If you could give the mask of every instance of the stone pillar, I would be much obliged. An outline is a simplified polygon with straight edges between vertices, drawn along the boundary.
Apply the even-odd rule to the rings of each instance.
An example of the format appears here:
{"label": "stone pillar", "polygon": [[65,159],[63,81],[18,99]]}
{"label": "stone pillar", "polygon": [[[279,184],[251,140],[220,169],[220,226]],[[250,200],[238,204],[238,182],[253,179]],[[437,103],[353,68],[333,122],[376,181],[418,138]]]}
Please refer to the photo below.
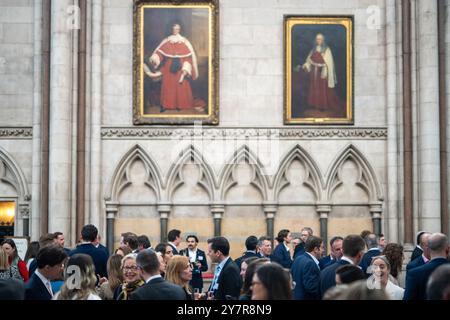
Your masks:
{"label": "stone pillar", "polygon": [[72,184],[72,72],[72,30],[67,29],[67,8],[74,3],[69,0],[52,1],[51,12],[51,51],[50,98],[50,132],[49,165],[49,232],[59,231],[64,233],[68,243],[75,244],[71,230],[72,204],[71,206]]}
{"label": "stone pillar", "polygon": [[114,235],[115,233],[114,228],[115,218],[118,211],[118,202],[106,201],[106,216],[107,220],[106,233],[106,238],[107,248],[111,254],[114,250]]}
{"label": "stone pillar", "polygon": [[373,233],[377,235],[381,234],[382,233],[381,220],[381,216],[383,209],[382,210],[382,205],[379,201],[375,203],[371,203],[370,206],[370,210],[369,208],[372,217],[373,229]]}
{"label": "stone pillar", "polygon": [[271,241],[273,247],[274,231],[274,220],[278,207],[276,203],[272,202],[264,202],[263,207],[264,212],[266,217],[266,233],[267,237],[269,237]]}
{"label": "stone pillar", "polygon": [[160,242],[167,242],[168,226],[168,220],[171,210],[171,204],[169,203],[159,203],[157,207],[160,217]]}
{"label": "stone pillar", "polygon": [[20,216],[22,220],[23,228],[23,236],[29,236],[30,234],[29,229],[29,225],[30,211],[29,204],[28,202],[19,202],[19,208]]}
{"label": "stone pillar", "polygon": [[213,216],[214,222],[214,237],[221,236],[221,225],[222,219],[225,209],[225,208],[224,204],[220,203],[214,203],[216,204],[211,204],[211,212]]}
{"label": "stone pillar", "polygon": [[328,216],[331,211],[331,205],[329,204],[317,204],[316,209],[317,214],[319,215],[320,227],[320,237],[322,238],[325,250],[325,255],[327,255],[328,249]]}
{"label": "stone pillar", "polygon": [[441,227],[440,216],[440,153],[439,110],[438,41],[438,22],[437,1],[420,0],[416,2],[416,17],[418,25],[417,46],[418,68],[418,94],[417,98],[418,104],[418,127],[417,131],[418,137],[418,198],[419,224],[416,229],[434,232],[439,232]]}

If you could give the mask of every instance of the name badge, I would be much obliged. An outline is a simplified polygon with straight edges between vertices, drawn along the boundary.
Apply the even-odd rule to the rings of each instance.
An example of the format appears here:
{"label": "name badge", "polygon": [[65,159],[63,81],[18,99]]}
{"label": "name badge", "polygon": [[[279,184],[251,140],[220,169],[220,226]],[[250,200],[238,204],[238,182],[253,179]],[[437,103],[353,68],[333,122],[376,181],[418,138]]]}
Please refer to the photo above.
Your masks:
{"label": "name badge", "polygon": [[199,256],[198,259],[199,261],[203,260],[203,256]]}
{"label": "name badge", "polygon": [[219,285],[220,284],[216,283],[213,288],[213,290],[218,290],[219,286]]}

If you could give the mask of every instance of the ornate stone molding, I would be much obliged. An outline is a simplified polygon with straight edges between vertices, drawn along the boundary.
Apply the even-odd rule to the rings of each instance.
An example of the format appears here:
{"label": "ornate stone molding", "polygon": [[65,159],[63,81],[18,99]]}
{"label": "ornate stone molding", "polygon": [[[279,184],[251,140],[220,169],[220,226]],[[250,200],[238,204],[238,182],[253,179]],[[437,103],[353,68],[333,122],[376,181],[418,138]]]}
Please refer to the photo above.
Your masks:
{"label": "ornate stone molding", "polygon": [[33,131],[32,127],[0,127],[0,139],[32,139]]}
{"label": "ornate stone molding", "polygon": [[101,130],[101,136],[103,140],[128,139],[194,139],[198,138],[207,139],[222,139],[226,138],[230,139],[263,138],[277,138],[285,140],[295,140],[302,139],[306,140],[313,139],[341,139],[386,140],[388,133],[386,127],[353,127],[349,128],[343,127],[299,127],[295,128],[277,127],[246,127],[242,128],[224,127],[220,128],[202,127],[179,127],[175,128],[159,127],[103,127]]}

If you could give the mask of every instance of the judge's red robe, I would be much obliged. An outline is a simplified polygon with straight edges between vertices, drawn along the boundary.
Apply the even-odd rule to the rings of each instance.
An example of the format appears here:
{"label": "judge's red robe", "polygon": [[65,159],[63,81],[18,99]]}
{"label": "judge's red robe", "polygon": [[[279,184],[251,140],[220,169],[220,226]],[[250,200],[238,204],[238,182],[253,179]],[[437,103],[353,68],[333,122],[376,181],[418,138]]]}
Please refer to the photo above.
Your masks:
{"label": "judge's red robe", "polygon": [[[339,110],[342,105],[342,103],[339,98],[336,94],[334,88],[330,88],[328,85],[328,78],[321,78],[322,67],[312,65],[309,77],[310,77],[309,86],[308,98],[307,99],[308,105],[321,109],[326,109],[335,111]],[[320,64],[326,64],[322,56],[318,51],[314,51],[311,55],[310,59],[315,63]]]}
{"label": "judge's red robe", "polygon": [[[162,108],[171,109],[192,109],[194,106],[194,102],[191,85],[188,79],[189,75],[186,75],[182,83],[178,83],[182,74],[182,69],[185,62],[189,63],[191,67],[192,77],[194,80],[197,76],[193,67],[192,53],[186,44],[181,42],[173,43],[168,41],[161,45],[155,53],[159,56],[162,66],[160,70],[162,74],[161,93],[160,100]],[[171,67],[174,62],[175,58],[179,58],[180,66],[177,72],[173,73],[171,71]]]}

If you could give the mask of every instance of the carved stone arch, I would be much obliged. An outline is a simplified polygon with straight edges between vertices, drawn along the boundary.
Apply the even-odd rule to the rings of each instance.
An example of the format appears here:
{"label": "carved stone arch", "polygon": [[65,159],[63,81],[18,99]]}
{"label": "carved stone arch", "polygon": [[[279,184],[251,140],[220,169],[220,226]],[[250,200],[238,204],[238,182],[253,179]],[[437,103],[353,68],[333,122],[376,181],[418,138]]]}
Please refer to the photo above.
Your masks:
{"label": "carved stone arch", "polygon": [[199,175],[198,183],[202,189],[206,191],[210,200],[213,201],[216,196],[215,190],[217,186],[214,170],[205,160],[203,156],[193,145],[189,145],[179,153],[178,157],[170,167],[168,177],[166,182],[168,198],[171,201],[176,190],[184,183],[184,179],[182,171],[184,165],[190,161],[191,161],[198,165],[200,170]]}
{"label": "carved stone arch", "polygon": [[374,170],[367,159],[357,147],[352,144],[347,146],[333,162],[328,172],[327,178],[326,191],[327,200],[331,200],[333,193],[342,183],[341,170],[344,163],[348,160],[352,160],[357,165],[358,171],[358,175],[356,184],[364,190],[368,195],[370,203],[384,200],[383,199],[381,188]]}
{"label": "carved stone arch", "polygon": [[306,171],[305,178],[303,182],[303,185],[311,190],[314,194],[316,198],[316,202],[322,200],[323,178],[319,167],[309,153],[298,144],[297,144],[290,150],[289,150],[280,162],[279,168],[274,178],[273,186],[275,199],[278,199],[280,192],[290,184],[286,176],[286,172],[295,159],[299,161],[304,165]]}
{"label": "carved stone arch", "polygon": [[161,200],[161,191],[163,188],[160,171],[155,161],[150,156],[141,146],[137,144],[130,149],[122,158],[116,168],[112,177],[108,200],[114,202],[118,202],[120,193],[128,186],[132,183],[129,178],[129,174],[130,168],[137,159],[143,162],[147,174],[147,178],[145,184],[147,186],[155,192],[158,200]]}
{"label": "carved stone arch", "polygon": [[26,180],[24,175],[19,165],[15,159],[5,150],[0,147],[0,181],[10,185],[16,190],[19,201],[29,201],[31,198]]}
{"label": "carved stone arch", "polygon": [[262,196],[264,201],[268,200],[270,186],[271,186],[266,174],[265,175],[264,167],[255,154],[251,151],[247,145],[243,145],[238,149],[236,150],[231,158],[224,166],[220,175],[219,182],[220,198],[225,200],[226,193],[234,186],[238,183],[234,177],[233,172],[237,165],[243,162],[249,164],[253,171],[252,174],[252,178],[250,184],[258,189]]}

